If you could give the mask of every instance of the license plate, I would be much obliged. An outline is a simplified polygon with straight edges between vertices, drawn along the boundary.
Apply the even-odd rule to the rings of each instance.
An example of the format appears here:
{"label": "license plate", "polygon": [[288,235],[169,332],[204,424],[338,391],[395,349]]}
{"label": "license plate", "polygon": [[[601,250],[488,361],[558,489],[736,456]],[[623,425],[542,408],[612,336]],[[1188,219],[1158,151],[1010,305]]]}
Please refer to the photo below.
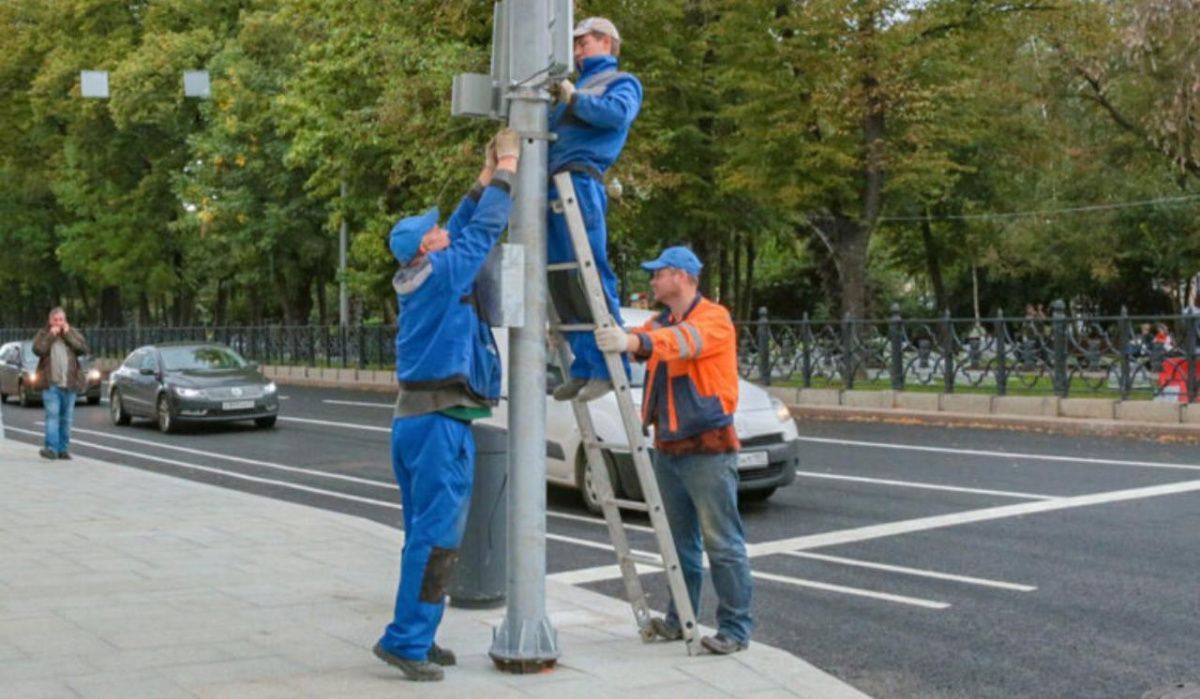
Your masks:
{"label": "license plate", "polygon": [[746,469],[764,467],[769,464],[769,457],[767,452],[758,451],[756,452],[747,452],[739,453],[738,458],[738,469]]}
{"label": "license plate", "polygon": [[254,400],[245,400],[243,401],[227,401],[222,403],[222,409],[226,411],[246,410],[254,408],[255,404]]}

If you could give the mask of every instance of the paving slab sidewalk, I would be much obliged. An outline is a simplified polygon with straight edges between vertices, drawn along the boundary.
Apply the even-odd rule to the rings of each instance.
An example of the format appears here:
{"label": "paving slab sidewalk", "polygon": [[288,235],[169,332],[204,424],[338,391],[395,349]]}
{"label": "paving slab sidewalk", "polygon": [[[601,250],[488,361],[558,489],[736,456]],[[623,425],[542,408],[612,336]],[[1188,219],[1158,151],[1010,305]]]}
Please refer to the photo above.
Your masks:
{"label": "paving slab sidewalk", "polygon": [[69,462],[40,460],[33,445],[0,438],[0,696],[27,699],[42,697],[135,698],[454,697],[628,697],[633,690],[646,697],[800,697],[862,699],[865,695],[789,653],[758,643],[735,656],[686,656],[681,644],[643,644],[637,637],[629,607],[621,601],[553,580],[547,582],[547,611],[559,635],[560,660],[556,670],[536,675],[511,675],[496,671],[487,655],[493,629],[502,620],[503,610],[447,610],[438,641],[459,653],[459,663],[441,684],[411,684],[371,656],[370,649],[390,614],[398,567],[401,532],[367,520],[79,457]]}

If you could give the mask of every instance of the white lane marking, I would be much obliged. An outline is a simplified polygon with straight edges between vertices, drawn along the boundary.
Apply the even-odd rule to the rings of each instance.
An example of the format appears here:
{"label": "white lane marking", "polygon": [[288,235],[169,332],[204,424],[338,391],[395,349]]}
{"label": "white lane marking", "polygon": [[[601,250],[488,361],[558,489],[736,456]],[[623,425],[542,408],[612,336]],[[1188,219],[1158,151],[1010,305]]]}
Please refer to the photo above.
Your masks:
{"label": "white lane marking", "polygon": [[[545,536],[548,539],[609,552],[616,552],[612,544],[571,537],[547,532]],[[657,554],[636,549],[630,549],[630,554],[637,562],[658,568],[662,568],[662,558]],[[618,578],[620,573],[618,567]]]}
{"label": "white lane marking", "polygon": [[1200,471],[1200,465],[1163,462],[1128,460],[1108,459],[1014,452],[991,451],[894,443],[884,443],[865,441],[800,436],[798,441],[833,445],[888,449],[975,456],[1015,460],[1022,459],[1027,460],[1104,465],[1127,466],[1145,468],[1172,469]]}
{"label": "white lane marking", "polygon": [[945,573],[934,571],[892,565],[828,555],[804,552],[789,551],[786,555],[799,558],[810,559],[839,564],[929,578],[1023,592],[1030,592],[1036,590],[1036,586]]}
{"label": "white lane marking", "polygon": [[820,479],[838,480],[940,491],[955,492],[1034,500],[1056,500],[1058,496],[1009,491],[969,488],[927,483],[851,476],[796,470],[797,476]]}
{"label": "white lane marking", "polygon": [[[73,443],[94,449],[170,465],[182,468],[216,474],[226,477],[295,490],[397,510],[403,509],[399,504],[301,485],[285,481],[257,477],[217,468],[117,449],[90,442],[73,439]],[[42,433],[29,430],[9,427],[9,430],[42,437]]]}
{"label": "white lane marking", "polygon": [[[397,489],[394,482],[362,478],[335,473],[296,467],[191,448],[170,445],[158,442],[117,435],[112,433],[78,428],[72,428],[73,433],[89,434],[110,439],[174,451],[277,470],[344,481],[392,490]],[[45,424],[39,421],[35,424]]]}
{"label": "white lane marking", "polygon": [[354,406],[359,407],[373,407],[390,409],[394,409],[394,403],[363,402],[359,401],[350,401],[327,399],[323,399],[322,402],[327,404],[336,405]]}
{"label": "white lane marking", "polygon": [[943,610],[951,607],[948,603],[898,595],[857,588],[831,584],[761,572],[752,572],[753,577],[760,579],[796,586],[880,600],[907,605],[937,610]]}
{"label": "white lane marking", "polygon": [[[363,484],[393,490],[397,488],[395,482],[361,478],[317,470],[286,466],[279,464],[196,449],[176,446],[150,440],[145,440],[118,435],[112,433],[78,428],[73,428],[72,433],[89,434],[121,441],[240,463],[291,472]],[[547,516],[566,520],[577,521],[599,526],[607,526],[603,520],[585,516],[547,510]],[[652,528],[634,524],[624,523],[626,529],[651,533],[655,533]],[[34,424],[44,425],[44,421],[38,421]]]}
{"label": "white lane marking", "polygon": [[[559,512],[548,510],[548,514],[552,516],[556,516],[567,520],[583,522],[596,525],[607,526],[605,520],[586,516]],[[625,529],[654,534],[655,530],[651,527],[622,522]]]}
{"label": "white lane marking", "polygon": [[[551,579],[573,585],[579,585],[621,578],[623,574],[619,566],[615,565],[605,565],[556,573],[546,576]],[[661,569],[661,566],[653,566],[646,564],[634,563],[639,575],[653,573]]]}
{"label": "white lane marking", "polygon": [[281,421],[335,427],[339,427],[377,432],[391,433],[391,427],[381,427],[364,425],[326,420],[320,420],[281,416],[277,419]]}
{"label": "white lane marking", "polygon": [[753,544],[747,547],[749,556],[754,557],[863,541],[960,525],[1103,504],[1200,491],[1200,479],[1177,483],[1010,505],[914,519]]}

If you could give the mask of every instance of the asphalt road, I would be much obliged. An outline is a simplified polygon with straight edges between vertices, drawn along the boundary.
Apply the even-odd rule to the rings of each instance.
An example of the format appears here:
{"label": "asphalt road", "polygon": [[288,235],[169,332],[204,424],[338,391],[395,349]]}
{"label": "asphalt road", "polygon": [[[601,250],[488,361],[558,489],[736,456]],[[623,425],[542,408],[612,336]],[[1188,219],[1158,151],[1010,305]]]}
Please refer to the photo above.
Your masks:
{"label": "asphalt road", "polygon": [[[755,575],[756,640],[788,649],[874,696],[883,698],[1140,697],[1151,688],[1200,680],[1200,559],[1196,541],[1200,526],[1200,456],[1197,447],[1008,432],[845,423],[801,424],[805,460],[795,485],[743,510]],[[233,424],[161,436],[149,421],[118,429],[110,424],[106,405],[77,407],[73,451],[82,455],[361,516],[400,527],[399,502],[388,461],[389,408],[385,394],[285,387],[281,422],[271,431]],[[550,489],[548,572],[561,578],[616,597],[622,596],[602,520],[589,516],[572,491]],[[40,444],[41,409],[2,408],[8,437]],[[653,551],[653,541],[633,515],[632,546]],[[644,580],[658,601],[666,595],[662,576],[648,572]],[[702,621],[712,625],[714,600],[706,589]]]}

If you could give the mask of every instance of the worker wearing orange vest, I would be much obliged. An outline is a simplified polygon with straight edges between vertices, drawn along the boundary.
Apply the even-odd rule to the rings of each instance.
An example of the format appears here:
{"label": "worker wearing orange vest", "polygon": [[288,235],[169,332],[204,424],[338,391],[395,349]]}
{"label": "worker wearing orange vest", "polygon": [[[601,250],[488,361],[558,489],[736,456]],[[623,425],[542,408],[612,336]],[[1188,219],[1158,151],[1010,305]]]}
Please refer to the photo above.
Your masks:
{"label": "worker wearing orange vest", "polygon": [[[717,599],[718,634],[702,638],[702,645],[712,653],[727,654],[747,648],[753,624],[751,610],[752,584],[742,522],[737,507],[737,454],[740,447],[733,418],[738,400],[737,335],[728,310],[698,293],[698,279],[702,264],[692,251],[684,247],[670,247],[642,267],[652,273],[651,286],[657,300],[669,308],[631,333],[616,327],[596,329],[597,346],[604,352],[630,352],[636,360],[648,362],[643,412],[644,423],[655,427],[654,469],[693,610],[698,617],[703,576],[703,553],[707,552]],[[669,641],[683,638],[674,599],[665,618],[652,619],[652,627],[658,636]]]}

